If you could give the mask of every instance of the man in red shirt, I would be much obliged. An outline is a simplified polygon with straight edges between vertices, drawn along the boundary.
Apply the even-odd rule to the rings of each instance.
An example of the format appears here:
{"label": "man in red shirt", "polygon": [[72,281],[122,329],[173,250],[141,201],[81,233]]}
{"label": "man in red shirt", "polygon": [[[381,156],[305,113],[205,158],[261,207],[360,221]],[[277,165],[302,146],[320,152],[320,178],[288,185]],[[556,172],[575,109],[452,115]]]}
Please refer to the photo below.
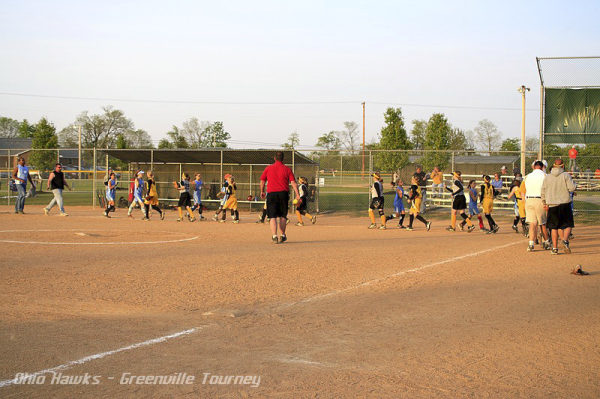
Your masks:
{"label": "man in red shirt", "polygon": [[[261,176],[260,190],[262,199],[266,198],[267,210],[267,217],[270,218],[270,225],[272,233],[272,242],[276,244],[285,242],[287,238],[285,233],[286,229],[286,218],[288,213],[289,195],[289,184],[291,184],[296,196],[296,200],[300,199],[298,188],[294,175],[290,168],[283,164],[284,155],[282,151],[277,151],[275,155],[275,163],[266,167]],[[281,232],[280,238],[278,240],[277,231],[278,225]],[[267,192],[265,196],[265,186],[268,181]]]}
{"label": "man in red shirt", "polygon": [[574,145],[573,145],[571,149],[568,152],[569,157],[570,161],[569,164],[569,169],[573,172],[576,165],[576,160],[578,153]]}

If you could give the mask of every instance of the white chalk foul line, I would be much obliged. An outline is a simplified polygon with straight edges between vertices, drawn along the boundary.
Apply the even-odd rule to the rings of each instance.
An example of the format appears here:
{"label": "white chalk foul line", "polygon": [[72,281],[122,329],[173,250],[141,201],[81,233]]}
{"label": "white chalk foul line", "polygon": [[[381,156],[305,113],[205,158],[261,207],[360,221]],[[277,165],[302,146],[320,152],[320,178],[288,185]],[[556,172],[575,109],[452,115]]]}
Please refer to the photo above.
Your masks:
{"label": "white chalk foul line", "polygon": [[169,243],[184,242],[194,240],[199,238],[199,236],[194,236],[194,237],[182,239],[172,240],[153,241],[139,242],[130,242],[126,241],[122,242],[70,242],[72,243],[64,242],[42,242],[28,241],[6,240],[0,240],[1,243],[29,244],[46,245],[131,245],[154,244],[162,244]]}
{"label": "white chalk foul line", "polygon": [[283,305],[278,308],[283,309],[298,305],[330,297],[350,291],[375,284],[387,280],[433,267],[475,256],[507,247],[523,242],[523,240],[495,247],[484,250],[459,256],[445,260],[436,262],[413,269],[401,271],[384,277],[371,280],[353,286],[323,294],[318,295],[304,299],[300,301]]}
{"label": "white chalk foul line", "polygon": [[[192,334],[199,331],[203,328],[201,327],[194,328],[157,338],[134,344],[117,349],[97,354],[84,357],[80,359],[68,362],[62,365],[32,373],[27,374],[27,378],[33,377],[35,380],[35,377],[42,375],[56,372],[66,370],[74,366],[83,364],[93,360],[101,359],[118,353],[127,351],[142,347],[164,342],[171,339]],[[22,380],[15,377],[14,379],[0,381],[0,388],[20,383]]]}

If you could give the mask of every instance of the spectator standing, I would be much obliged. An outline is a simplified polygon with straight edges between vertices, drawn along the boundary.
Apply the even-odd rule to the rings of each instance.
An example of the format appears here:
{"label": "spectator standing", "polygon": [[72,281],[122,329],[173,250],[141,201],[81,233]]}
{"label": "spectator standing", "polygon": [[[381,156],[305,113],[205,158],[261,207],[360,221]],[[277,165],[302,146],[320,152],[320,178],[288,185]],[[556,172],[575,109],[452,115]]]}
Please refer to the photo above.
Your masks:
{"label": "spectator standing", "polygon": [[540,226],[544,241],[542,244],[543,249],[549,249],[549,240],[546,225],[547,216],[541,198],[541,192],[543,183],[546,175],[542,170],[543,166],[543,162],[538,160],[534,162],[534,170],[526,176],[523,183],[521,184],[520,189],[522,196],[525,200],[526,222],[529,223],[529,243],[527,251],[533,251],[537,234],[538,226]]}
{"label": "spectator standing", "polygon": [[53,193],[54,197],[44,210],[45,215],[48,216],[50,211],[57,203],[60,211],[60,216],[68,216],[64,208],[64,203],[62,195],[65,185],[70,191],[71,188],[66,181],[64,174],[62,170],[62,166],[60,163],[56,163],[54,172],[53,170],[50,175],[47,182],[47,189],[51,189]]}
{"label": "spectator standing", "polygon": [[[491,182],[492,187],[498,192],[497,196],[498,195],[502,194],[503,184],[503,182],[498,173],[496,173],[494,174],[494,178]],[[506,174],[506,172],[502,173],[505,174]]]}
{"label": "spectator standing", "polygon": [[[296,200],[300,200],[300,196],[297,184],[293,173],[290,168],[283,164],[284,154],[282,151],[277,151],[274,158],[275,162],[273,164],[266,167],[261,176],[260,190],[262,199],[266,198],[267,210],[267,215],[270,220],[270,226],[272,234],[272,242],[276,244],[287,242],[286,229],[286,224],[289,202],[289,184],[291,184],[294,191]],[[277,232],[279,227],[282,235],[278,238]],[[267,189],[267,194],[265,194],[265,185]]]}
{"label": "spectator standing", "polygon": [[574,226],[573,214],[571,206],[572,198],[571,193],[575,192],[576,186],[570,174],[564,172],[564,162],[560,159],[556,159],[550,174],[547,175],[543,183],[541,191],[541,199],[545,209],[548,213],[547,228],[551,230],[552,244],[552,250],[551,254],[558,255],[558,239],[560,235],[565,253],[570,254],[571,250],[569,244],[569,239],[571,230]]}
{"label": "spectator standing", "polygon": [[578,153],[577,148],[576,150],[575,145],[573,145],[571,149],[568,151],[569,159],[569,169],[573,172],[576,165],[576,160]]}
{"label": "spectator standing", "polygon": [[436,166],[431,173],[430,176],[432,180],[432,198],[437,197],[441,197],[443,190],[443,175],[438,166]]}
{"label": "spectator standing", "polygon": [[13,176],[17,190],[18,194],[17,199],[15,203],[15,213],[24,214],[25,201],[27,190],[26,191],[27,181],[31,182],[33,188],[35,189],[35,184],[32,179],[30,174],[29,169],[25,164],[26,162],[23,157],[18,157],[17,165],[13,171]]}

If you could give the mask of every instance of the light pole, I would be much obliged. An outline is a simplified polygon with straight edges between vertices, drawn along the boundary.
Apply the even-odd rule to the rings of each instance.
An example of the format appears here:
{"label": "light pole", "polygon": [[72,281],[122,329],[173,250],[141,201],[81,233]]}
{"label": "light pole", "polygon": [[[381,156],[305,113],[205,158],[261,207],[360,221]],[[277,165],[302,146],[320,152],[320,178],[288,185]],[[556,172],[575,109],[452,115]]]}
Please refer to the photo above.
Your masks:
{"label": "light pole", "polygon": [[524,177],[525,173],[526,144],[525,129],[525,111],[526,97],[525,95],[526,91],[530,91],[530,88],[523,85],[517,91],[522,94],[522,121],[521,144],[521,173]]}
{"label": "light pole", "polygon": [[82,153],[81,155],[82,149],[82,143],[81,136],[82,130],[81,132],[82,127],[81,124],[79,124],[75,126],[79,127],[78,128],[78,179],[81,180],[81,171],[82,167],[81,163]]}

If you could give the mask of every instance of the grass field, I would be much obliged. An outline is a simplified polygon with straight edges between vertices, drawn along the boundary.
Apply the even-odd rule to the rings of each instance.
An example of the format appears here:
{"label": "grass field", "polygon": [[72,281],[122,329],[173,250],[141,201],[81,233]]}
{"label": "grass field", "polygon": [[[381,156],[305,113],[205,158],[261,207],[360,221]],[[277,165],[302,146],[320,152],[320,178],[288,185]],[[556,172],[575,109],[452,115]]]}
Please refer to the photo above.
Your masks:
{"label": "grass field", "polygon": [[[0,208],[3,229],[0,233],[0,311],[0,396],[7,397],[291,397],[596,397],[600,394],[598,338],[600,319],[598,226],[576,225],[571,255],[552,256],[546,251],[526,252],[527,239],[509,229],[510,216],[498,217],[501,229],[496,235],[445,232],[446,221],[435,221],[429,232],[417,221],[413,232],[390,228],[384,231],[367,229],[368,219],[321,215],[316,224],[303,227],[288,226],[288,243],[272,245],[268,226],[255,224],[255,216],[242,213],[241,224],[207,222],[179,223],[171,210],[163,222],[155,214],[150,222],[141,221],[137,210],[129,220],[121,209],[109,220],[87,207],[67,207],[70,217],[44,216],[40,206],[26,205],[26,215],[14,215],[8,206]],[[157,384],[151,382],[166,376],[194,379],[189,383]],[[98,384],[58,384],[86,375]],[[28,373],[34,383],[16,384],[17,373]],[[575,276],[569,273],[579,263],[591,275]]]}

